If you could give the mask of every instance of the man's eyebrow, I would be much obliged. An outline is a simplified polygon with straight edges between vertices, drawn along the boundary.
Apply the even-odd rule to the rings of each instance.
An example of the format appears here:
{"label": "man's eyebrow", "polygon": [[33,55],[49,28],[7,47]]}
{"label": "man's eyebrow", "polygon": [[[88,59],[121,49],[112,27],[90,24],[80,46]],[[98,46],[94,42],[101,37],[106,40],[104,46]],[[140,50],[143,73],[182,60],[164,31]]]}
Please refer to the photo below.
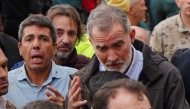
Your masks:
{"label": "man's eyebrow", "polygon": [[40,34],[39,36],[40,38],[43,37],[49,37],[45,34]]}
{"label": "man's eyebrow", "polygon": [[117,40],[111,45],[114,45],[118,43],[125,42],[121,39]]}
{"label": "man's eyebrow", "polygon": [[33,34],[30,34],[26,35],[26,37],[30,37],[35,35]]}
{"label": "man's eyebrow", "polygon": [[106,47],[106,45],[96,45],[97,49],[98,48]]}
{"label": "man's eyebrow", "polygon": [[60,28],[55,29],[58,31],[64,31],[64,29]]}

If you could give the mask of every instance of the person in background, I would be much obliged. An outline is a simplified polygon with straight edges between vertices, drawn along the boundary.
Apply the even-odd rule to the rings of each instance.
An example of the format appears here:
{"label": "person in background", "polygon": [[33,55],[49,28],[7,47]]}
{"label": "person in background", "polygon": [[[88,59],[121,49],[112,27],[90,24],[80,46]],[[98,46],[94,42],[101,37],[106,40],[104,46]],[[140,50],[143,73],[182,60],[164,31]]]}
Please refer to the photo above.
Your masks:
{"label": "person in background", "polygon": [[135,37],[135,39],[137,39],[141,41],[145,44],[149,45],[150,41],[149,43],[150,39],[150,31],[144,29],[137,26],[131,26],[131,28],[135,29],[135,34],[136,32]]}
{"label": "person in background", "polygon": [[7,68],[8,64],[8,60],[5,55],[4,53],[5,49],[5,45],[4,44],[3,39],[4,38],[0,37],[0,109],[17,109],[12,103],[12,102],[6,99],[3,95],[5,95],[8,91],[9,82],[8,81],[8,66]]}
{"label": "person in background", "polygon": [[150,23],[150,27],[149,28],[151,32],[157,24],[163,20],[165,20],[165,19],[173,16],[177,14],[178,14],[179,10],[180,10],[177,5],[176,6],[175,0],[146,0],[146,2],[148,9],[148,14],[149,12],[148,16],[149,20],[148,22]]}
{"label": "person in background", "polygon": [[65,109],[63,107],[53,102],[45,100],[36,100],[38,101],[31,102],[25,105],[22,109]]}
{"label": "person in background", "polygon": [[176,51],[171,59],[171,63],[177,68],[178,68],[181,74],[183,81],[185,89],[185,96],[187,100],[187,101],[190,105],[190,83],[189,85],[190,79],[189,80],[190,74],[190,72],[189,74],[190,68],[189,66],[190,62],[190,48],[182,48],[184,49],[179,49]]}
{"label": "person in background", "polygon": [[[92,10],[96,8],[96,6],[98,6],[101,2],[101,0],[82,0],[82,7],[85,8],[86,12],[87,10],[87,17],[86,15],[87,19],[89,15]],[[86,25],[86,21],[84,24]]]}
{"label": "person in background", "polygon": [[177,5],[180,9],[180,13],[174,16],[164,20],[155,26],[150,38],[150,45],[155,53],[160,54],[168,58],[168,59],[171,63],[171,59],[176,50],[184,48],[190,48],[190,15],[188,7],[190,7],[190,1],[188,0],[175,0],[175,1]]}
{"label": "person in background", "polygon": [[57,43],[58,45],[57,50],[55,54],[52,59],[54,60],[56,64],[63,66],[74,67],[72,68],[80,69],[86,65],[89,61],[89,58],[85,57],[87,56],[77,54],[75,46],[77,40],[77,38],[79,42],[83,37],[83,33],[84,31],[81,22],[80,18],[77,12],[72,6],[68,5],[57,5],[50,8],[47,13],[47,17],[49,17],[52,21],[55,26],[57,33]]}
{"label": "person in background", "polygon": [[108,82],[115,80],[126,78],[130,78],[124,74],[120,72],[114,71],[99,71],[97,74],[92,77],[89,81],[88,88],[89,86],[90,95],[91,103],[93,100],[93,98],[95,94],[102,86]]}
{"label": "person in background", "polygon": [[119,80],[114,80],[105,84],[95,93],[94,98],[92,104],[92,109],[151,109],[151,106],[148,97],[147,91],[145,86],[141,83],[133,80],[127,79],[117,79]]}
{"label": "person in background", "polygon": [[14,64],[23,60],[19,53],[18,44],[18,40],[17,40],[14,38],[6,34],[2,33],[0,33],[0,36],[3,40],[2,44],[3,42],[5,46],[5,50],[4,53],[6,57],[7,57],[9,61],[8,62],[8,70],[10,71]]}

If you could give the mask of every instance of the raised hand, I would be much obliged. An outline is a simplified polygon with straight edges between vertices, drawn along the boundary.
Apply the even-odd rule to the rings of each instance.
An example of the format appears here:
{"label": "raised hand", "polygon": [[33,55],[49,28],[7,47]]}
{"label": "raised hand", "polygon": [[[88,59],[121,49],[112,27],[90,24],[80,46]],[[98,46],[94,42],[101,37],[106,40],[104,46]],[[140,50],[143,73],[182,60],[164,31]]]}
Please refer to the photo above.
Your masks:
{"label": "raised hand", "polygon": [[50,86],[47,86],[47,90],[48,89],[54,93],[56,95],[53,95],[48,91],[45,92],[48,97],[47,100],[52,101],[62,106],[64,106],[64,102],[65,102],[64,98],[58,90]]}
{"label": "raised hand", "polygon": [[73,81],[71,83],[70,90],[69,88],[68,101],[68,109],[80,109],[80,107],[86,104],[87,104],[87,100],[85,100],[81,101],[81,92],[82,90],[80,86],[80,78],[78,77],[74,77]]}

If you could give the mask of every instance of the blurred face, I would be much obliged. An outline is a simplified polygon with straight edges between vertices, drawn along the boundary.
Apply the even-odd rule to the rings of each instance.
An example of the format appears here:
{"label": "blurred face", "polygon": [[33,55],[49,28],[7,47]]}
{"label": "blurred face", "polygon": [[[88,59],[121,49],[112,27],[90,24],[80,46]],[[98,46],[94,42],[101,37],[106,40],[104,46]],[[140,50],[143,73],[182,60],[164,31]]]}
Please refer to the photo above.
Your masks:
{"label": "blurred face", "polygon": [[77,27],[74,23],[69,17],[61,15],[57,15],[53,18],[53,22],[56,28],[57,32],[57,41],[58,47],[56,52],[56,56],[59,58],[63,58],[63,59],[68,57],[71,53],[73,50],[74,49],[77,37]]}
{"label": "blurred face", "polygon": [[138,22],[139,23],[146,20],[146,13],[147,7],[145,5],[145,0],[139,0],[137,4],[136,5],[132,7],[134,12],[134,16],[133,16]]}
{"label": "blurred face", "polygon": [[50,29],[46,27],[40,27],[33,25],[31,26],[27,26],[23,31],[23,36],[21,41],[21,45],[19,42],[19,49],[20,53],[23,58],[25,62],[25,66],[27,71],[45,71],[46,69],[51,67],[51,58],[55,52],[57,46],[55,43],[53,46],[53,42],[50,33]]}
{"label": "blurred face", "polygon": [[2,50],[0,48],[0,96],[6,94],[8,91],[8,79],[7,78],[8,70],[7,66],[8,60],[5,56]]}
{"label": "blurred face", "polygon": [[139,100],[136,94],[131,93],[122,88],[118,89],[118,90],[114,97],[113,96],[109,98],[108,109],[151,109],[151,106],[149,101],[147,97],[143,94],[143,98],[145,98],[141,101]]}
{"label": "blurred face", "polygon": [[128,34],[124,31],[123,27],[119,23],[115,23],[114,25],[113,23],[111,30],[109,31],[100,31],[96,25],[92,27],[92,35],[90,39],[96,54],[100,62],[104,67],[106,70],[111,71],[119,71],[123,73],[124,73],[130,64],[130,63],[132,59],[132,54],[131,39]]}
{"label": "blurred face", "polygon": [[178,6],[181,10],[181,14],[185,15],[186,16],[190,17],[190,0],[176,0],[176,2]]}
{"label": "blurred face", "polygon": [[135,39],[137,39],[143,42],[143,43],[148,45],[149,44],[148,40],[148,36],[146,35],[149,33],[145,33],[147,32],[143,29],[137,26],[131,26],[131,28],[134,28],[136,32],[135,37]]}

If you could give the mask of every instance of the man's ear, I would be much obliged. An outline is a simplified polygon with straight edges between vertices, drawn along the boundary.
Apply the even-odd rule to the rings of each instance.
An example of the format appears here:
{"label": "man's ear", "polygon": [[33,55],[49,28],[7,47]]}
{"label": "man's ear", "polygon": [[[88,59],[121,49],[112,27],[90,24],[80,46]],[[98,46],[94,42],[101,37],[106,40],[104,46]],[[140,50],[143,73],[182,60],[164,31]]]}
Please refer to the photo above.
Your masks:
{"label": "man's ear", "polygon": [[135,36],[136,32],[135,29],[131,28],[130,32],[129,36],[130,34],[131,43],[133,44],[135,40]]}
{"label": "man's ear", "polygon": [[131,14],[129,15],[133,14],[133,9],[134,8],[130,7],[128,12],[126,13],[129,14]]}
{"label": "man's ear", "polygon": [[179,0],[175,0],[176,3],[179,8],[180,8],[179,4]]}
{"label": "man's ear", "polygon": [[55,41],[54,46],[53,54],[54,56],[57,50],[57,43]]}
{"label": "man's ear", "polygon": [[22,46],[20,42],[18,43],[18,47],[20,55],[21,57],[22,55]]}

